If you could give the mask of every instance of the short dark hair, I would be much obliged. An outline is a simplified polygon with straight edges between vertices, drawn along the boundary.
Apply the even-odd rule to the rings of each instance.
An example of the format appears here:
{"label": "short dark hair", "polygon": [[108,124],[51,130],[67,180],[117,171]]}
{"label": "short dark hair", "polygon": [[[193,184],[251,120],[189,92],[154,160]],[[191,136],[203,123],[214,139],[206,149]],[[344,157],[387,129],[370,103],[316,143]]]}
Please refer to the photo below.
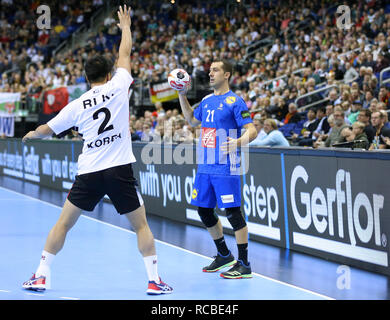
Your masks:
{"label": "short dark hair", "polygon": [[381,110],[379,111],[376,111],[372,112],[372,116],[374,113],[379,113],[380,120],[381,118],[382,120],[385,116],[385,114],[381,112],[380,111],[383,111]]}
{"label": "short dark hair", "polygon": [[316,110],[319,111],[320,111],[325,114],[326,112],[326,108],[323,106],[320,107]]}
{"label": "short dark hair", "polygon": [[372,112],[368,109],[363,109],[359,111],[363,113],[364,113],[365,116],[369,118],[371,118],[371,116]]}
{"label": "short dark hair", "polygon": [[213,61],[213,63],[218,62],[222,62],[222,68],[224,72],[228,72],[230,73],[229,80],[230,78],[233,74],[233,64],[228,61],[229,60],[223,59],[217,59]]}
{"label": "short dark hair", "polygon": [[89,82],[92,83],[100,82],[104,81],[106,77],[112,70],[113,66],[113,62],[107,58],[102,55],[95,55],[87,60],[84,67],[85,72]]}

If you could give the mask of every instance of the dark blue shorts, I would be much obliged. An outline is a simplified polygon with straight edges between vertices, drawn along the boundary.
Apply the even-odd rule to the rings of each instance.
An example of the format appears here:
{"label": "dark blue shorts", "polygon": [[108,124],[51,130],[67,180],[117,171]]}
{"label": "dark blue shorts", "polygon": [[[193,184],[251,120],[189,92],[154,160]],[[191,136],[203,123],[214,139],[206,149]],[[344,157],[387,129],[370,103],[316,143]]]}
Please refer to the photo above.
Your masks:
{"label": "dark blue shorts", "polygon": [[191,204],[195,206],[209,208],[215,208],[217,203],[219,208],[241,207],[241,183],[240,176],[236,175],[227,176],[225,175],[217,175],[201,173],[197,173],[194,184],[192,193]]}

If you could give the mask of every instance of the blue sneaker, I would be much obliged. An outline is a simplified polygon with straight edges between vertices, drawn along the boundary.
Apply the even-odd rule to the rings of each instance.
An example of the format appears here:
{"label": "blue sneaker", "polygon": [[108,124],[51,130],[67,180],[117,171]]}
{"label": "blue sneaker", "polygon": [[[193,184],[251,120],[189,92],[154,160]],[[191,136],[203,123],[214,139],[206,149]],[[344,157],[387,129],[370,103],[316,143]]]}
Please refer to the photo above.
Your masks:
{"label": "blue sneaker", "polygon": [[148,286],[148,288],[146,292],[148,295],[152,295],[167,294],[172,293],[173,289],[173,288],[168,285],[161,280],[161,277],[159,283],[157,283],[154,281],[149,281]]}

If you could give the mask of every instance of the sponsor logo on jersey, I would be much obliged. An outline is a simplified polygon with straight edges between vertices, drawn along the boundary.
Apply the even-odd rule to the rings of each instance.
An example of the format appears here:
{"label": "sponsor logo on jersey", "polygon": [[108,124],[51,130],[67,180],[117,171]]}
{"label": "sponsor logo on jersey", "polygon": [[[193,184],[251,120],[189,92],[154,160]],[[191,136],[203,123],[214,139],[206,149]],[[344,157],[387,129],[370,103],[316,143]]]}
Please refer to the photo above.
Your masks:
{"label": "sponsor logo on jersey", "polygon": [[228,194],[230,195],[221,195],[222,204],[223,203],[233,203],[234,201],[234,195],[232,194]]}
{"label": "sponsor logo on jersey", "polygon": [[233,104],[236,100],[236,97],[232,96],[230,96],[226,98],[225,101],[225,102],[229,104]]}
{"label": "sponsor logo on jersey", "polygon": [[216,128],[202,128],[202,147],[207,148],[216,148]]}

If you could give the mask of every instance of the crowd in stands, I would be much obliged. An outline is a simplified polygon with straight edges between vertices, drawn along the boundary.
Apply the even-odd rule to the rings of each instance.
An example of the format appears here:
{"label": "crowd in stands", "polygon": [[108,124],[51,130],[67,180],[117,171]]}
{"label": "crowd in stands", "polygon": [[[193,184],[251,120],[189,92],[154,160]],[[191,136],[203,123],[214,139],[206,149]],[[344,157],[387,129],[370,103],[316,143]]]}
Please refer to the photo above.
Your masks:
{"label": "crowd in stands", "polygon": [[[379,81],[381,71],[390,66],[390,6],[385,1],[365,0],[347,2],[351,11],[351,28],[339,28],[336,24],[336,6],[332,0],[251,1],[247,7],[237,4],[229,7],[217,1],[213,3],[193,1],[173,5],[168,1],[135,2],[132,6],[132,33],[133,37],[132,74],[138,81],[152,82],[166,79],[168,72],[177,67],[185,68],[198,83],[208,83],[208,71],[213,59],[229,59],[235,64],[235,70],[230,80],[231,89],[243,98],[250,110],[260,136],[250,145],[328,147],[338,144],[355,141],[354,147],[368,149],[389,148],[390,132],[387,114],[390,104],[390,90]],[[55,39],[66,37],[63,31],[76,26],[87,12],[77,9],[78,2],[72,1],[66,5],[58,3],[58,9],[71,14],[58,15],[44,45],[39,46],[40,32],[31,19],[17,19],[25,10],[20,1],[2,0],[2,6],[9,2],[17,3],[18,11],[1,11],[0,35],[22,34],[6,41],[0,37],[0,91],[39,92],[51,86],[85,83],[82,67],[87,58],[96,53],[104,53],[114,60],[118,49],[120,34],[115,15],[108,16],[94,34],[90,33],[87,45],[55,56],[50,55]],[[150,141],[158,136],[165,142],[192,142],[197,132],[187,124],[178,109],[164,110],[160,103],[153,112],[148,111],[141,117],[132,116],[130,122],[134,140]],[[248,56],[246,48],[264,39],[272,39],[271,43]],[[29,27],[34,37],[23,37],[23,29]],[[17,65],[21,71],[5,74],[5,70]],[[82,2],[80,6],[90,12],[89,6]],[[103,5],[102,1],[95,0],[93,6]],[[24,23],[12,23],[8,17]],[[30,62],[35,62],[23,69]]]}
{"label": "crowd in stands", "polygon": [[48,89],[60,86],[80,83],[85,81],[83,74],[83,57],[64,55],[53,56],[53,51],[62,42],[70,38],[71,34],[77,30],[82,24],[90,18],[94,10],[103,5],[103,0],[88,1],[84,0],[80,1],[72,0],[64,2],[56,0],[49,3],[50,13],[50,23],[50,29],[39,28],[37,21],[40,15],[36,10],[41,4],[37,1],[27,1],[15,0],[0,0],[0,92],[21,92],[24,97],[28,94],[38,94]]}
{"label": "crowd in stands", "polygon": [[[186,30],[186,35],[180,36],[180,49],[175,48],[175,36],[173,41],[173,51],[166,41],[146,59],[136,53],[135,58],[140,60],[141,70],[139,74],[147,80],[152,78],[163,79],[167,71],[177,65],[187,69],[193,77],[203,77],[202,72],[206,74],[210,63],[216,57],[226,58],[236,62],[242,61],[245,51],[241,49],[251,43],[250,38],[258,40],[278,35],[272,45],[258,52],[249,59],[250,67],[246,70],[238,66],[231,79],[231,88],[244,99],[259,129],[259,137],[250,145],[280,145],[306,146],[316,148],[327,147],[346,142],[356,142],[352,146],[365,149],[388,148],[389,126],[387,115],[390,93],[385,85],[380,86],[379,81],[380,71],[390,66],[390,7],[379,1],[363,1],[351,3],[351,19],[353,26],[347,30],[338,29],[329,10],[330,4],[325,1],[318,5],[308,1],[301,1],[300,9],[296,9],[296,3],[291,2],[281,3],[277,10],[271,7],[263,10],[253,4],[243,16],[246,23],[236,24],[222,16],[218,19],[210,19],[211,23],[210,30],[214,30],[212,50],[207,46],[207,36],[199,28],[192,38],[191,28],[198,28],[196,13],[182,30]],[[301,21],[308,17],[306,24],[309,28],[294,31],[291,36],[288,31],[288,25],[293,20]],[[190,46],[186,48],[188,40],[197,41],[195,34],[203,36],[203,44],[194,49]],[[149,43],[148,36],[154,34],[147,27],[140,42],[142,48],[147,48]],[[327,89],[297,100],[298,97],[322,88]],[[226,26],[223,35],[218,35],[218,31],[221,25]],[[192,129],[184,124],[184,129],[189,135]],[[217,43],[226,43],[221,49]],[[193,58],[188,62],[188,52]],[[164,52],[171,52],[166,57]],[[239,42],[238,47],[233,44]],[[268,81],[277,77],[275,81]],[[140,124],[145,117],[141,117]],[[171,59],[173,64],[169,65]]]}

